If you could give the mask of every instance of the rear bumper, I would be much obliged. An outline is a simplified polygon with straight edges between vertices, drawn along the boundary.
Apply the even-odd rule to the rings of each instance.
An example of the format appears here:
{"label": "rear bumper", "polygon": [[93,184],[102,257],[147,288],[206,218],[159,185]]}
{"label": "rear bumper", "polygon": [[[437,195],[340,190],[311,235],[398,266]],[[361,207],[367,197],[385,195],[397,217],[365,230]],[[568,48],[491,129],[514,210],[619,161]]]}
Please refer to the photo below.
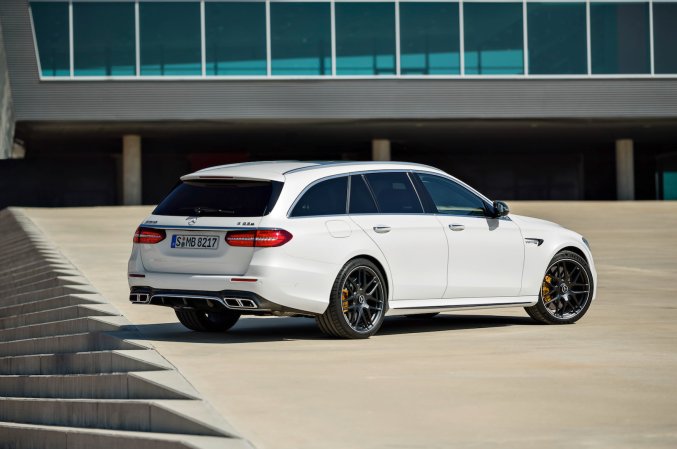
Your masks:
{"label": "rear bumper", "polygon": [[203,310],[212,310],[225,309],[234,310],[244,314],[265,315],[308,315],[308,312],[277,304],[251,291],[232,290],[208,291],[159,289],[143,286],[135,286],[130,289],[130,302],[137,304],[147,304],[171,307],[177,309],[185,308]]}

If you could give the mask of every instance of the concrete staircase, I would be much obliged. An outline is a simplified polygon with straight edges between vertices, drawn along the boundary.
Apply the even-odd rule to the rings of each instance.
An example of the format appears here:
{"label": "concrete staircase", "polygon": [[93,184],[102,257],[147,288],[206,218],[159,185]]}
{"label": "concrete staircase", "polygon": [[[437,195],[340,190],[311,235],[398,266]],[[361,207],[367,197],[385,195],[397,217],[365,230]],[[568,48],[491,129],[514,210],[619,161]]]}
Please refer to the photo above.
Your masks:
{"label": "concrete staircase", "polygon": [[198,392],[153,348],[141,341],[138,331],[105,300],[20,210],[7,209],[0,213],[0,449],[48,448],[63,449],[116,447],[153,449],[206,448],[252,448],[200,396]]}

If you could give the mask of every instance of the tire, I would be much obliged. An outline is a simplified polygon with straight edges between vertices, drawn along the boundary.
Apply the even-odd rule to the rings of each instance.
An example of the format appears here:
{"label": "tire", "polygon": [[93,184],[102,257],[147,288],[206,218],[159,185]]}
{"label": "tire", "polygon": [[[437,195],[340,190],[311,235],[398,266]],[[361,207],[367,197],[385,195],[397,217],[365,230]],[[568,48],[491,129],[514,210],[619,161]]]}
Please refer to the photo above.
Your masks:
{"label": "tire", "polygon": [[433,318],[439,314],[439,312],[435,313],[425,313],[419,314],[405,315],[406,318],[417,319],[429,319]]}
{"label": "tire", "polygon": [[316,320],[322,332],[333,337],[356,339],[368,338],[376,333],[382,325],[387,307],[387,286],[385,282],[385,278],[379,268],[369,260],[361,258],[350,260],[341,270],[332,287],[329,304],[324,314],[317,316]]}
{"label": "tire", "polygon": [[562,251],[553,257],[544,275],[537,303],[525,309],[529,316],[535,320],[547,324],[570,324],[574,323],[584,316],[591,304],[594,287],[594,282],[589,265],[585,259],[578,254],[568,251]]}
{"label": "tire", "polygon": [[230,329],[238,320],[240,316],[239,312],[229,310],[216,312],[210,312],[191,309],[176,309],[175,312],[180,322],[186,327],[194,331],[205,332],[224,332]]}

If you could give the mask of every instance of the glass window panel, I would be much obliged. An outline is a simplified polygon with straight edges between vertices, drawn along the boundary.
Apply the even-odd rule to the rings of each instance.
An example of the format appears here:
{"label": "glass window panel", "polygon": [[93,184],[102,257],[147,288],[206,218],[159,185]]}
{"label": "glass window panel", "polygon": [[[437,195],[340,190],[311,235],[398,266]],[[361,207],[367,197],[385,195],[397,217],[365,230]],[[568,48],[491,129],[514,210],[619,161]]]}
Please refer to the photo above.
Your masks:
{"label": "glass window panel", "polygon": [[400,2],[400,62],[402,74],[460,74],[460,64],[459,49],[460,45],[459,30],[459,10],[458,3],[434,2],[426,3]]}
{"label": "glass window panel", "polygon": [[522,3],[464,3],[464,61],[466,74],[523,74],[523,30]]}
{"label": "glass window panel", "polygon": [[271,62],[273,75],[331,75],[331,12],[329,3],[271,3]]}
{"label": "glass window panel", "polygon": [[299,200],[294,207],[291,216],[295,217],[333,215],[339,215],[346,214],[347,190],[347,176],[342,176],[317,183],[308,189]]}
{"label": "glass window panel", "polygon": [[141,74],[150,76],[167,75],[184,76],[201,74],[201,42],[200,19],[200,5],[196,2],[141,2],[139,6],[140,10],[140,40]]}
{"label": "glass window panel", "polygon": [[106,76],[117,75],[126,76],[135,75],[136,71],[135,62],[135,26],[134,3],[99,3],[77,2],[73,4],[74,63],[74,72],[76,76]]}
{"label": "glass window panel", "polygon": [[371,193],[362,175],[355,175],[351,177],[350,196],[349,213],[354,214],[373,214],[378,212],[377,208]]}
{"label": "glass window panel", "polygon": [[376,199],[380,213],[409,214],[423,213],[422,206],[407,174],[399,172],[387,172],[385,173],[372,173],[365,175],[366,178]]}
{"label": "glass window panel", "polygon": [[662,74],[677,74],[677,3],[655,3],[653,5],[654,11],[653,15],[654,39],[654,65],[655,73]]}
{"label": "glass window panel", "polygon": [[42,76],[70,76],[69,26],[68,3],[64,2],[53,3],[49,2],[31,3],[31,8],[41,68]]}
{"label": "glass window panel", "polygon": [[449,180],[439,176],[424,174],[418,174],[419,178],[425,187],[433,202],[438,213],[443,214],[467,216],[483,216],[486,214],[484,201],[476,195],[465,188]]}
{"label": "glass window panel", "polygon": [[586,3],[528,3],[528,22],[529,74],[587,74]]}
{"label": "glass window panel", "polygon": [[650,72],[649,25],[649,16],[648,3],[592,3],[590,7],[592,74],[638,74]]}
{"label": "glass window panel", "polygon": [[206,62],[206,75],[227,75],[236,76],[267,75],[265,2],[206,2],[205,7]]}
{"label": "glass window panel", "polygon": [[336,71],[338,75],[390,75],[395,74],[395,13],[394,4],[389,2],[369,3],[357,3],[347,2],[335,4],[336,34]]}

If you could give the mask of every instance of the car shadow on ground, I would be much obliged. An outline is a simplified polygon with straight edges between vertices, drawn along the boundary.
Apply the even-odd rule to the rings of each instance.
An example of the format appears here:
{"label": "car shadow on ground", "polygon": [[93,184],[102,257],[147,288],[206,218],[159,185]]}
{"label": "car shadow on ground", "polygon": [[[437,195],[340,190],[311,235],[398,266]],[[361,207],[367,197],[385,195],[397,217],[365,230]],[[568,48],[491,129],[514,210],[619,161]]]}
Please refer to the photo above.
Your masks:
{"label": "car shadow on ground", "polygon": [[[144,340],[155,341],[171,341],[205,343],[247,343],[304,340],[323,340],[332,339],[321,332],[313,319],[300,317],[266,318],[245,317],[240,319],[236,325],[226,333],[207,333],[190,331],[179,323],[140,324],[134,327],[142,334]],[[505,326],[528,326],[538,324],[528,317],[481,315],[456,315],[442,314],[432,318],[388,317],[375,337],[381,336],[437,332],[447,332],[470,329],[507,327]]]}

